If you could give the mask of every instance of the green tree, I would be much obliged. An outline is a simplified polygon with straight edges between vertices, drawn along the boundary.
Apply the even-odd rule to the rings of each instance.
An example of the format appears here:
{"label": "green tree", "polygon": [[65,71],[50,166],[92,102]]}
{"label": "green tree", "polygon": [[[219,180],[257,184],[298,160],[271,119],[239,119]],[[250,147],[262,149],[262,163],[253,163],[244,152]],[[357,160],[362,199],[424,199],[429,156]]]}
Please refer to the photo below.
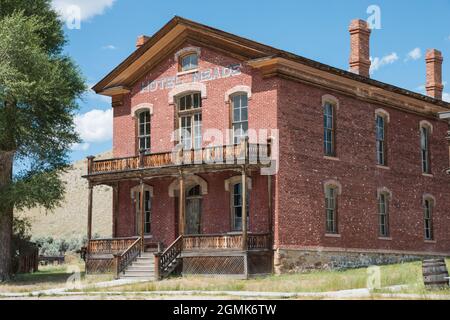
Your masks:
{"label": "green tree", "polygon": [[50,210],[59,204],[64,194],[64,185],[59,179],[59,174],[68,165],[68,154],[72,144],[80,141],[74,130],[74,114],[78,107],[76,102],[86,89],[84,81],[78,68],[71,59],[61,52],[66,42],[61,21],[51,7],[50,0],[0,0],[0,281],[8,280],[11,275],[11,245],[14,208],[18,209],[29,208],[39,205]]}

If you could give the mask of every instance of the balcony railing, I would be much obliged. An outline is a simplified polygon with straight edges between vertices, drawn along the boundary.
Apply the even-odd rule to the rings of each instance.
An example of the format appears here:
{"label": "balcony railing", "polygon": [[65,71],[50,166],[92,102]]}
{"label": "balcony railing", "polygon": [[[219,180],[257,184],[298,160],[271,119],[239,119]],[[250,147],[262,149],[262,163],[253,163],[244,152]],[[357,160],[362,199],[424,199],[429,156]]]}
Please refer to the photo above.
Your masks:
{"label": "balcony railing", "polygon": [[227,164],[231,165],[236,164],[246,164],[269,165],[271,160],[271,144],[269,140],[267,144],[253,144],[246,140],[239,144],[220,146],[206,147],[201,149],[189,150],[180,149],[172,152],[156,153],[146,154],[142,152],[139,156],[101,160],[97,160],[93,157],[88,157],[88,175],[141,169],[158,168],[174,166],[188,165]]}

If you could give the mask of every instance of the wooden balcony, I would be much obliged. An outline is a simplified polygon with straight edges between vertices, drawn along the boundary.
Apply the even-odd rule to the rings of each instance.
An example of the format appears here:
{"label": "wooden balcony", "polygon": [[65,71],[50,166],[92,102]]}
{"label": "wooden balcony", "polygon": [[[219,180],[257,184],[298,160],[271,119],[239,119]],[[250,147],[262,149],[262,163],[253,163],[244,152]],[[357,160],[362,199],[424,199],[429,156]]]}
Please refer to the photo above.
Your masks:
{"label": "wooden balcony", "polygon": [[177,150],[172,152],[156,153],[152,153],[148,154],[142,153],[138,156],[103,160],[97,160],[93,157],[88,157],[88,177],[103,174],[135,171],[148,169],[167,168],[176,168],[182,166],[233,166],[242,164],[260,166],[269,166],[271,163],[271,144],[269,140],[267,144],[253,144],[246,140],[239,144],[209,147],[192,150]]}

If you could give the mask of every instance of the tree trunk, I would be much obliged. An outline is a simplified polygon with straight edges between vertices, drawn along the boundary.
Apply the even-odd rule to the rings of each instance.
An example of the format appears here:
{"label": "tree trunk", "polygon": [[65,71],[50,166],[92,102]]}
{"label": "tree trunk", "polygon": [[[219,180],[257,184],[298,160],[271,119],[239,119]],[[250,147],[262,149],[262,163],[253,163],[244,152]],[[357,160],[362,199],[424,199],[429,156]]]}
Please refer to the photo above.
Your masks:
{"label": "tree trunk", "polygon": [[[13,206],[7,206],[3,208],[0,207],[0,282],[9,280],[12,273],[12,256],[11,247],[13,228]],[[13,158],[14,152],[6,151],[0,151],[0,191],[12,183],[12,178]]]}

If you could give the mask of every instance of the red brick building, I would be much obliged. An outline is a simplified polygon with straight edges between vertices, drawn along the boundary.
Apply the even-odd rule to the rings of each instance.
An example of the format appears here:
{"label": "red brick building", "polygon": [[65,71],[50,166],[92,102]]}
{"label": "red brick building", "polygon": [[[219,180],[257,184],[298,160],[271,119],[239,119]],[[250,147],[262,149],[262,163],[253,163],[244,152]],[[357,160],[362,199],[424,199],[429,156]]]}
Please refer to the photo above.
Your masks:
{"label": "red brick building", "polygon": [[[95,270],[112,268],[121,274],[140,253],[160,246],[155,258],[157,276],[165,276],[180,264],[184,274],[195,273],[246,275],[254,273],[287,272],[311,268],[339,268],[409,260],[427,256],[450,256],[450,180],[445,171],[449,167],[448,124],[438,115],[449,110],[450,105],[442,100],[441,52],[434,50],[427,52],[427,96],[370,79],[369,41],[370,31],[364,21],[356,20],[350,24],[351,50],[350,71],[345,71],[181,18],[176,17],[151,37],[139,36],[136,50],[93,88],[97,93],[111,96],[114,113],[113,159],[100,161],[90,158],[88,176],[91,191],[96,184],[112,185],[114,191],[113,240],[90,240],[88,267]],[[89,217],[92,217],[92,193],[90,193]]]}

